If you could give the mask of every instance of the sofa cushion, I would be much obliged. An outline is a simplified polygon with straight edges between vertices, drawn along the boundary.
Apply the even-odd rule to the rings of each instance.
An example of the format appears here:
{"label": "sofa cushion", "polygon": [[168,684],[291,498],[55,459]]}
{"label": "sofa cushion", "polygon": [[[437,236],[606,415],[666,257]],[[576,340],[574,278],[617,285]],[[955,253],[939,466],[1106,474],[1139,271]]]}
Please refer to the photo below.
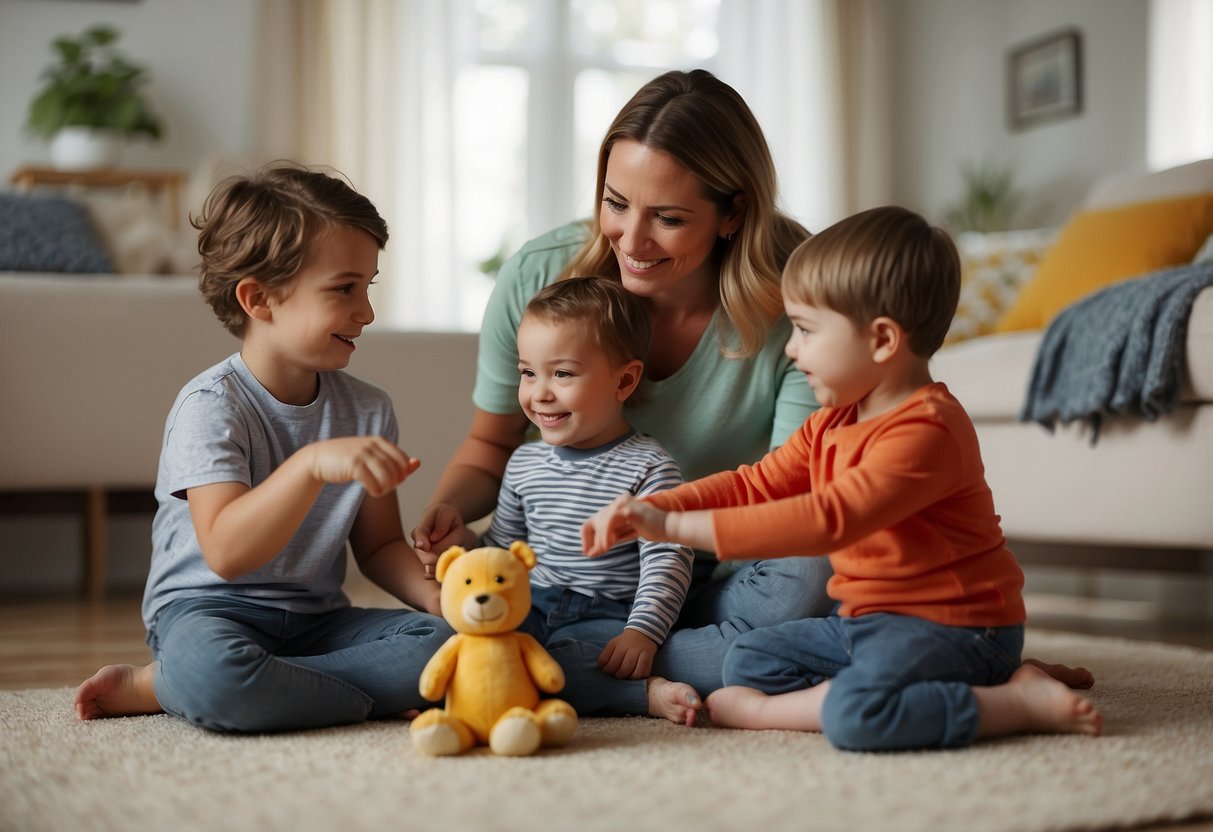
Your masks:
{"label": "sofa cushion", "polygon": [[992,335],[944,347],[931,359],[931,374],[935,380],[945,383],[975,421],[1016,419],[1023,402],[1032,366],[1043,335],[1043,330],[1028,331]]}
{"label": "sofa cushion", "polygon": [[[121,189],[98,189],[81,193],[76,197],[87,209],[98,235],[111,259],[116,274],[155,274],[190,273],[192,263],[183,268],[175,268],[174,253],[179,246],[178,235],[169,229],[164,217],[165,212],[146,188],[133,184]],[[198,259],[196,248],[191,244],[194,262]]]}
{"label": "sofa cushion", "polygon": [[1213,192],[1183,197],[1080,212],[1066,224],[1035,275],[1021,292],[1014,305],[997,325],[997,331],[1004,332],[1044,327],[1064,307],[1096,290],[1158,269],[1190,262],[1213,229]]}
{"label": "sofa cushion", "polygon": [[963,232],[955,237],[961,262],[962,282],[958,307],[944,342],[951,343],[992,333],[1000,320],[1014,303],[1021,289],[1034,274],[1057,235],[1057,228],[1033,229],[983,233]]}
{"label": "sofa cushion", "polygon": [[6,192],[0,192],[0,271],[95,273],[112,272],[111,263],[95,232],[86,209],[81,205],[65,197]]}
{"label": "sofa cushion", "polygon": [[1101,209],[1134,203],[1162,200],[1191,194],[1213,192],[1213,159],[1206,159],[1159,171],[1132,171],[1120,172],[1101,179],[1092,186],[1082,204],[1085,209]]}
{"label": "sofa cushion", "polygon": [[[1022,408],[1032,367],[1045,330],[1032,330],[993,335],[944,347],[931,360],[931,371],[934,379],[945,383],[975,421],[1015,421]],[[1186,403],[1213,402],[1213,287],[1199,293],[1192,305],[1186,336],[1184,377],[1181,383],[1180,401]]]}

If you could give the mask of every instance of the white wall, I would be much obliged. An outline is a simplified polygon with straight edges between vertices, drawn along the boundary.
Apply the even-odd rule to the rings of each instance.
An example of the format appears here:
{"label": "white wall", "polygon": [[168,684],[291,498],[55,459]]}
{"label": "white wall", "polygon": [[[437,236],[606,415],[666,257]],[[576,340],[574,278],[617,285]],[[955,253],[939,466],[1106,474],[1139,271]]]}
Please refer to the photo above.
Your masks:
{"label": "white wall", "polygon": [[[895,38],[893,59],[895,200],[940,219],[946,207],[961,196],[961,163],[987,160],[1012,167],[1025,198],[1025,208],[1036,206],[1041,224],[1061,221],[1095,179],[1110,172],[1144,164],[1146,158],[1147,62],[1149,3],[1138,0],[892,0]],[[1083,113],[1016,132],[1007,127],[1005,66],[1008,49],[1052,31],[1071,26],[1081,31],[1083,55]]]}
{"label": "white wall", "polygon": [[[1068,212],[1095,178],[1146,160],[1146,82],[1149,4],[1143,0],[891,0],[893,47],[891,59],[893,93],[894,199],[937,218],[961,193],[960,165],[967,161],[989,160],[1012,165],[1029,204],[1041,210],[1036,220],[1055,223]],[[193,168],[205,155],[256,156],[256,118],[262,109],[255,98],[257,2],[253,0],[139,0],[135,2],[83,0],[1,0],[0,5],[0,178],[23,163],[47,160],[45,145],[22,134],[26,108],[37,86],[38,73],[51,61],[50,40],[103,21],[121,29],[123,51],[152,69],[151,97],[167,122],[167,139],[158,145],[141,143],[129,149],[124,160],[129,166]],[[1081,116],[1013,133],[1006,125],[1005,61],[1008,48],[1068,25],[1083,32],[1084,106]]]}
{"label": "white wall", "polygon": [[190,169],[209,153],[242,156],[253,151],[254,99],[254,38],[258,4],[249,0],[139,0],[135,2],[79,0],[1,0],[0,5],[0,176],[5,180],[21,163],[46,162],[50,156],[43,142],[25,136],[23,129],[28,104],[39,85],[39,75],[54,59],[50,42],[61,35],[76,35],[98,22],[112,25],[122,32],[118,45],[130,60],[146,65],[152,73],[149,95],[166,124],[166,139],[157,145],[141,141],[127,148],[123,160],[129,167]]}

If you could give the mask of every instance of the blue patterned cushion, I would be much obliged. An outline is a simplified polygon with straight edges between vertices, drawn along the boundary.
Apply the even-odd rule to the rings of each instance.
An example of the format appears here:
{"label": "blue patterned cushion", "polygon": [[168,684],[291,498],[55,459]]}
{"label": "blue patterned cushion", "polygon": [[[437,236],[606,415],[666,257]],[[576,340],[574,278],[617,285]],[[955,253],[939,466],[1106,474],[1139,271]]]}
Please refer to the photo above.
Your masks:
{"label": "blue patterned cushion", "polygon": [[0,192],[0,271],[107,273],[113,271],[110,260],[98,238],[85,207],[64,197],[7,192]]}

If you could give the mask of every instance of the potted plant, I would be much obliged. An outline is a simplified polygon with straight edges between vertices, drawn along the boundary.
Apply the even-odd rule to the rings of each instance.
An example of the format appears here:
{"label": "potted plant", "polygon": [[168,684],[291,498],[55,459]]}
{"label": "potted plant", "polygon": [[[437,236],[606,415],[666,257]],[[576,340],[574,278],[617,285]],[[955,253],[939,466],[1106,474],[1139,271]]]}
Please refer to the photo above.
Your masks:
{"label": "potted plant", "polygon": [[85,168],[115,164],[122,140],[139,135],[158,141],[163,132],[161,120],[150,107],[142,89],[149,79],[148,70],[125,59],[114,46],[120,34],[111,27],[100,25],[87,30],[79,38],[61,37],[52,42],[58,60],[43,72],[44,83],[30,103],[26,124],[29,133],[51,142],[51,153],[56,165],[63,168]]}
{"label": "potted plant", "polygon": [[1011,228],[1020,202],[1020,196],[1014,185],[1014,176],[1010,168],[991,163],[962,165],[961,174],[964,184],[963,197],[947,210],[945,220],[952,232],[972,231],[981,232],[1003,231]]}

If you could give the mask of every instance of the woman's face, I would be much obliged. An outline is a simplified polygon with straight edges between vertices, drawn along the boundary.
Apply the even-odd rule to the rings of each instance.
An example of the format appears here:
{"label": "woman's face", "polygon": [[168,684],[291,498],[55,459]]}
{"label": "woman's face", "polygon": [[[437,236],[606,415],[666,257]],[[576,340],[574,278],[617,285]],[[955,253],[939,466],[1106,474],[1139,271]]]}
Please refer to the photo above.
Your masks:
{"label": "woman's face", "polygon": [[693,173],[668,154],[632,140],[621,140],[613,145],[608,159],[599,220],[602,233],[607,237],[618,260],[623,286],[635,294],[649,299],[686,290],[688,283],[716,283],[716,267],[711,257],[716,241],[737,229],[734,217],[721,216],[715,204],[704,197],[701,183]]}

